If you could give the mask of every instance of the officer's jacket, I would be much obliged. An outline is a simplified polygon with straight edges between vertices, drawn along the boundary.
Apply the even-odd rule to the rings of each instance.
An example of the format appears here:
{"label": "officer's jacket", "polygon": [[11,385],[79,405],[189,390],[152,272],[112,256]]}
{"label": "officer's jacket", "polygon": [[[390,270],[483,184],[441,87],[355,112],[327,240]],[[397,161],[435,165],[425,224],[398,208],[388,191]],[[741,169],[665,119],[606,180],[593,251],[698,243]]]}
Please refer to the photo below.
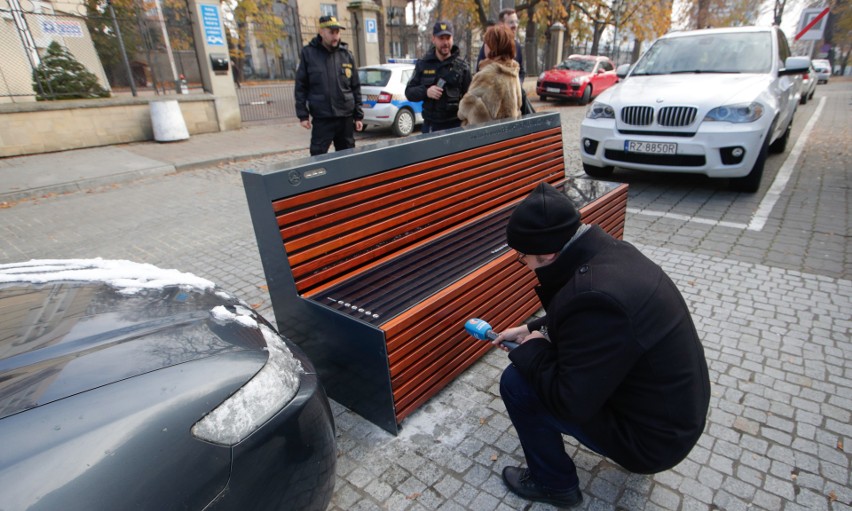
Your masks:
{"label": "officer's jacket", "polygon": [[363,119],[362,101],[358,73],[353,56],[345,43],[341,42],[337,49],[329,51],[322,43],[318,34],[309,44],[302,49],[295,82],[295,92],[296,112],[299,120],[306,120],[310,116],[315,118],[352,117],[357,120]]}
{"label": "officer's jacket", "polygon": [[[426,120],[432,122],[440,122],[457,121],[458,106],[462,96],[467,93],[472,77],[468,63],[460,57],[459,47],[453,45],[450,57],[443,61],[438,60],[433,46],[416,64],[415,70],[405,90],[405,95],[409,101],[423,101],[422,117]],[[434,100],[426,96],[426,90],[431,86],[436,84],[441,79],[445,80],[444,91],[440,99]]]}

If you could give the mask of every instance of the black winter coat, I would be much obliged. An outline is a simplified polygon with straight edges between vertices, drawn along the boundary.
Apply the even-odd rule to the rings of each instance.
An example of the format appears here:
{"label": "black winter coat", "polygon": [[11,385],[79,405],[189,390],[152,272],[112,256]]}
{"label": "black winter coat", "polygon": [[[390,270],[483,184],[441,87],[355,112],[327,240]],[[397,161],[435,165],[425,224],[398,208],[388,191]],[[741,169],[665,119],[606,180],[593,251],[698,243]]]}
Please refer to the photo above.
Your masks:
{"label": "black winter coat", "polygon": [[[460,55],[458,47],[453,45],[450,57],[443,61],[438,60],[433,46],[416,64],[414,72],[405,90],[406,98],[410,101],[423,101],[422,116],[426,121],[439,123],[453,121],[457,121],[458,106],[462,96],[467,93],[472,77],[469,65]],[[444,91],[440,99],[436,100],[427,97],[426,90],[437,83],[439,79],[445,80]]]}
{"label": "black winter coat", "polygon": [[295,99],[297,116],[301,120],[306,120],[310,117],[317,118],[352,117],[356,120],[363,120],[362,100],[358,73],[353,56],[345,43],[341,42],[337,49],[329,51],[322,43],[318,34],[309,44],[302,49],[295,82]]}
{"label": "black winter coat", "polygon": [[671,468],[686,457],[703,432],[710,399],[709,376],[703,349],[685,302],[675,285],[662,269],[627,242],[614,239],[597,226],[592,226],[552,263],[536,270],[540,285],[536,288],[547,315],[530,323],[531,331],[545,325],[551,342],[534,338],[510,352],[510,359],[533,386],[547,408],[557,417],[581,425],[584,433],[612,459],[634,473],[654,473]]}

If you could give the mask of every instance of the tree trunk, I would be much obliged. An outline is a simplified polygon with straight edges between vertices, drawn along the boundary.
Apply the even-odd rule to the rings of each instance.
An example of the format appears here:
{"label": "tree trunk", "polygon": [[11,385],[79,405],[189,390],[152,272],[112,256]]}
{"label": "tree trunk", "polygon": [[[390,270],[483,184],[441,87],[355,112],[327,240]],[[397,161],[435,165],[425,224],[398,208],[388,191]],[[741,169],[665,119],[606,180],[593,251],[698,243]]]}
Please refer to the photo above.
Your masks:
{"label": "tree trunk", "polygon": [[709,8],[710,0],[698,0],[697,7],[696,28],[701,29],[709,27]]}
{"label": "tree trunk", "polygon": [[635,38],[631,58],[631,64],[637,62],[640,56],[641,52],[642,41]]}
{"label": "tree trunk", "polygon": [[539,39],[537,33],[537,25],[535,21],[529,20],[525,28],[525,39],[526,43],[524,46],[524,62],[527,76],[537,76],[541,71],[538,65],[538,45]]}
{"label": "tree trunk", "polygon": [[600,40],[602,36],[605,25],[604,23],[599,23],[595,22],[594,25],[593,37],[593,41],[592,48],[590,54],[593,55],[599,55],[599,46]]}

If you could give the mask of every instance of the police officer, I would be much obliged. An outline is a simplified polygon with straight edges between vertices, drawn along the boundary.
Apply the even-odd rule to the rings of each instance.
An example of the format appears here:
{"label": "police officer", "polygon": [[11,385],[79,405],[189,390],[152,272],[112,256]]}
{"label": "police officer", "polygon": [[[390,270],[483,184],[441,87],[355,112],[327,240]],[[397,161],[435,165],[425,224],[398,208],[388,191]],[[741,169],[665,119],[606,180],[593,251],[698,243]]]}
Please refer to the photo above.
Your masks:
{"label": "police officer", "polygon": [[334,16],[322,16],[319,20],[319,33],[301,52],[295,83],[296,112],[302,126],[311,131],[310,155],[327,154],[332,141],[336,151],[355,147],[354,131],[363,129],[363,113],[359,79],[353,56],[346,43],[340,41],[340,30],[344,29]]}
{"label": "police officer", "polygon": [[457,116],[460,99],[466,93],[471,82],[471,73],[468,63],[461,58],[459,48],[453,44],[453,25],[448,21],[438,21],[433,28],[432,42],[433,46],[416,64],[414,73],[405,90],[405,95],[409,101],[423,101],[422,115],[424,120],[422,128],[423,133],[459,127],[462,123]]}

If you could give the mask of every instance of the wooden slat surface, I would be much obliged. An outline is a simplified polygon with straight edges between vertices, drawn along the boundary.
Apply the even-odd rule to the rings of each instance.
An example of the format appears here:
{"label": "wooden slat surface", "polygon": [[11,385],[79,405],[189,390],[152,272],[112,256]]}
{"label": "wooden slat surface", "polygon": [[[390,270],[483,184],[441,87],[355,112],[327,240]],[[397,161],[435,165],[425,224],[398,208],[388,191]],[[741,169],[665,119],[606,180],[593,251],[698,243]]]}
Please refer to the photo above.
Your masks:
{"label": "wooden slat surface", "polygon": [[290,264],[299,292],[306,296],[312,296],[342,278],[348,278],[390,255],[424,242],[478,216],[522,198],[534,184],[543,181],[557,182],[564,174],[560,129],[555,128],[541,132],[407,166],[283,199],[273,203]]}

